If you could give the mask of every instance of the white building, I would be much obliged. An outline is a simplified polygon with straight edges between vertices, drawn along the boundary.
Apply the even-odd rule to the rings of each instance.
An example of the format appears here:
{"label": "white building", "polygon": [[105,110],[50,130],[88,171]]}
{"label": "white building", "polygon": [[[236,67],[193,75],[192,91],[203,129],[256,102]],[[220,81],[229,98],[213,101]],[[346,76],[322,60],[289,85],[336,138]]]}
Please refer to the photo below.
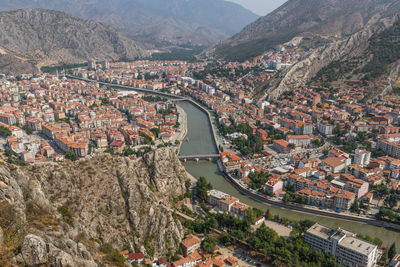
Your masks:
{"label": "white building", "polygon": [[358,164],[362,166],[366,166],[370,163],[371,153],[371,152],[365,150],[357,149],[355,150],[354,163],[354,164]]}
{"label": "white building", "polygon": [[308,229],[305,235],[305,240],[313,249],[322,251],[333,255],[338,263],[348,267],[372,267],[378,261],[378,247],[375,245],[359,239],[355,237],[355,234],[342,229],[334,230],[318,224],[314,224],[310,229]]}

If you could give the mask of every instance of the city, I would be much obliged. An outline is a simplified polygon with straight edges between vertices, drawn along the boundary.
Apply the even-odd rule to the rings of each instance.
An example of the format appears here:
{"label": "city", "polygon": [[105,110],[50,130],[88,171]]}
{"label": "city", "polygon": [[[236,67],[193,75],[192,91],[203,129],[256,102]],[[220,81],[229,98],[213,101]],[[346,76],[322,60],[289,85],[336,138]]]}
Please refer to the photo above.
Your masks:
{"label": "city", "polygon": [[400,1],[338,0],[245,0],[152,0],[30,1],[0,1],[0,194],[0,266],[43,266],[66,267],[80,266],[223,267],[340,267],[400,267]]}

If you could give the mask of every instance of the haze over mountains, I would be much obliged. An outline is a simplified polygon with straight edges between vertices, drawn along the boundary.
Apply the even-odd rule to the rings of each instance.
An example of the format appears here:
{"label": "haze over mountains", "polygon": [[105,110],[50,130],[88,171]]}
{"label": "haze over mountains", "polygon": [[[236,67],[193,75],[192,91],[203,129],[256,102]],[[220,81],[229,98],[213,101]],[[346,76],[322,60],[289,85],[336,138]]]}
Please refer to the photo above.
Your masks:
{"label": "haze over mountains", "polygon": [[63,11],[78,17],[103,22],[117,29],[132,39],[152,43],[165,41],[175,43],[193,43],[197,45],[210,45],[228,38],[239,31],[245,26],[258,18],[255,14],[237,4],[220,0],[150,0],[46,0],[5,0],[0,2],[0,10],[7,10],[30,7],[37,8],[43,8]]}
{"label": "haze over mountains", "polygon": [[323,37],[332,36],[338,38],[352,34],[364,28],[365,26],[373,24],[381,19],[395,14],[400,11],[400,2],[393,0],[290,0],[271,13],[261,18],[247,26],[240,32],[216,47],[216,55],[225,58],[243,60],[249,57],[258,55],[267,49],[279,44],[286,42],[296,36],[318,35]]}
{"label": "haze over mountains", "polygon": [[[130,39],[125,37],[114,29],[106,25],[92,21],[74,18],[73,16],[61,12],[39,9],[21,9],[21,10],[6,12],[0,12],[0,46],[3,55],[5,53],[9,63],[3,63],[2,70],[4,72],[20,73],[28,70],[32,70],[37,63],[39,65],[59,63],[77,63],[85,61],[92,58],[102,60],[102,59],[115,60],[122,58],[132,58],[141,57],[147,55],[145,51],[136,43]],[[20,63],[21,69],[15,69],[15,63]],[[22,60],[26,64],[21,64]]]}

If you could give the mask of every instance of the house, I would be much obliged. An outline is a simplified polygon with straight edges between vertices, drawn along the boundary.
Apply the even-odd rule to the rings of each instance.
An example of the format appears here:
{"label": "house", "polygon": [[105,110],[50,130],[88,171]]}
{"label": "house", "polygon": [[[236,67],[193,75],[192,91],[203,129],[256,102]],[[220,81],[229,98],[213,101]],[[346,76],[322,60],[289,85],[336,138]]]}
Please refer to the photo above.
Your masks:
{"label": "house", "polygon": [[240,202],[237,202],[232,205],[231,210],[232,213],[237,215],[241,217],[244,217],[246,215],[246,211],[250,208],[249,206],[245,204]]}
{"label": "house", "polygon": [[265,189],[269,192],[275,195],[278,195],[282,193],[283,191],[283,181],[278,178],[279,179],[269,179],[265,185]]}
{"label": "house", "polygon": [[289,153],[290,151],[289,142],[286,141],[282,139],[278,139],[273,141],[273,148],[277,151],[281,153]]}
{"label": "house", "polygon": [[139,264],[143,262],[144,258],[145,258],[143,253],[131,253],[129,254],[128,255],[128,261],[132,264],[134,262],[139,263]]}
{"label": "house", "polygon": [[116,140],[112,142],[111,142],[110,146],[113,150],[114,152],[118,153],[122,153],[125,147],[125,142],[121,140]]}
{"label": "house", "polygon": [[188,235],[183,241],[182,239],[181,245],[183,252],[186,258],[189,254],[195,253],[193,252],[197,251],[200,247],[201,242],[200,240],[197,236],[193,235]]}
{"label": "house", "polygon": [[202,259],[201,255],[197,252],[195,252],[188,255],[188,256],[177,261],[173,262],[173,266],[176,267],[192,267],[199,263]]}
{"label": "house", "polygon": [[234,267],[238,266],[239,262],[238,264],[238,259],[236,257],[230,256],[226,259],[225,258],[225,262],[227,266],[231,266]]}
{"label": "house", "polygon": [[326,170],[332,173],[338,173],[346,167],[346,162],[344,158],[342,157],[329,157],[323,160],[322,161],[321,166],[325,167]]}
{"label": "house", "polygon": [[263,216],[259,216],[261,217],[256,218],[253,224],[254,225],[256,226],[261,224],[264,223],[265,219],[265,217]]}

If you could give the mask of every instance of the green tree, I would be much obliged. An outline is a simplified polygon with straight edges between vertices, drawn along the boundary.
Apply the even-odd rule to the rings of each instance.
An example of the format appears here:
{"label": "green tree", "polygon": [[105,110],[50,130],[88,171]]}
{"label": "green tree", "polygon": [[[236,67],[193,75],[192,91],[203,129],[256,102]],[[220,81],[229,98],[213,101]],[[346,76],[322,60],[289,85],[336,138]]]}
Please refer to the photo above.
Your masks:
{"label": "green tree", "polygon": [[385,199],[384,204],[389,207],[392,208],[396,207],[398,203],[397,195],[395,194],[391,194]]}
{"label": "green tree", "polygon": [[199,199],[201,201],[205,202],[207,198],[207,192],[212,189],[212,185],[209,183],[208,183],[206,179],[203,176],[199,178],[196,184],[196,195]]}
{"label": "green tree", "polygon": [[351,208],[352,212],[359,214],[360,212],[359,204],[358,199],[355,199],[355,200],[352,205]]}
{"label": "green tree", "polygon": [[154,136],[158,138],[160,133],[160,129],[157,127],[153,127],[155,128],[151,128],[150,130],[154,135]]}
{"label": "green tree", "polygon": [[396,254],[396,244],[393,242],[390,247],[388,252],[388,256],[389,260],[393,259]]}
{"label": "green tree", "polygon": [[213,237],[209,236],[207,236],[201,243],[201,247],[206,253],[213,254],[215,250],[215,248],[217,244],[217,239]]}
{"label": "green tree", "polygon": [[70,150],[66,153],[65,158],[71,160],[71,161],[75,161],[79,158],[78,157],[74,151]]}
{"label": "green tree", "polygon": [[232,246],[234,244],[234,240],[233,239],[228,233],[224,232],[222,232],[222,233],[219,237],[219,242],[226,246]]}
{"label": "green tree", "polygon": [[0,136],[5,137],[11,136],[12,135],[11,131],[7,128],[3,126],[0,126]]}

